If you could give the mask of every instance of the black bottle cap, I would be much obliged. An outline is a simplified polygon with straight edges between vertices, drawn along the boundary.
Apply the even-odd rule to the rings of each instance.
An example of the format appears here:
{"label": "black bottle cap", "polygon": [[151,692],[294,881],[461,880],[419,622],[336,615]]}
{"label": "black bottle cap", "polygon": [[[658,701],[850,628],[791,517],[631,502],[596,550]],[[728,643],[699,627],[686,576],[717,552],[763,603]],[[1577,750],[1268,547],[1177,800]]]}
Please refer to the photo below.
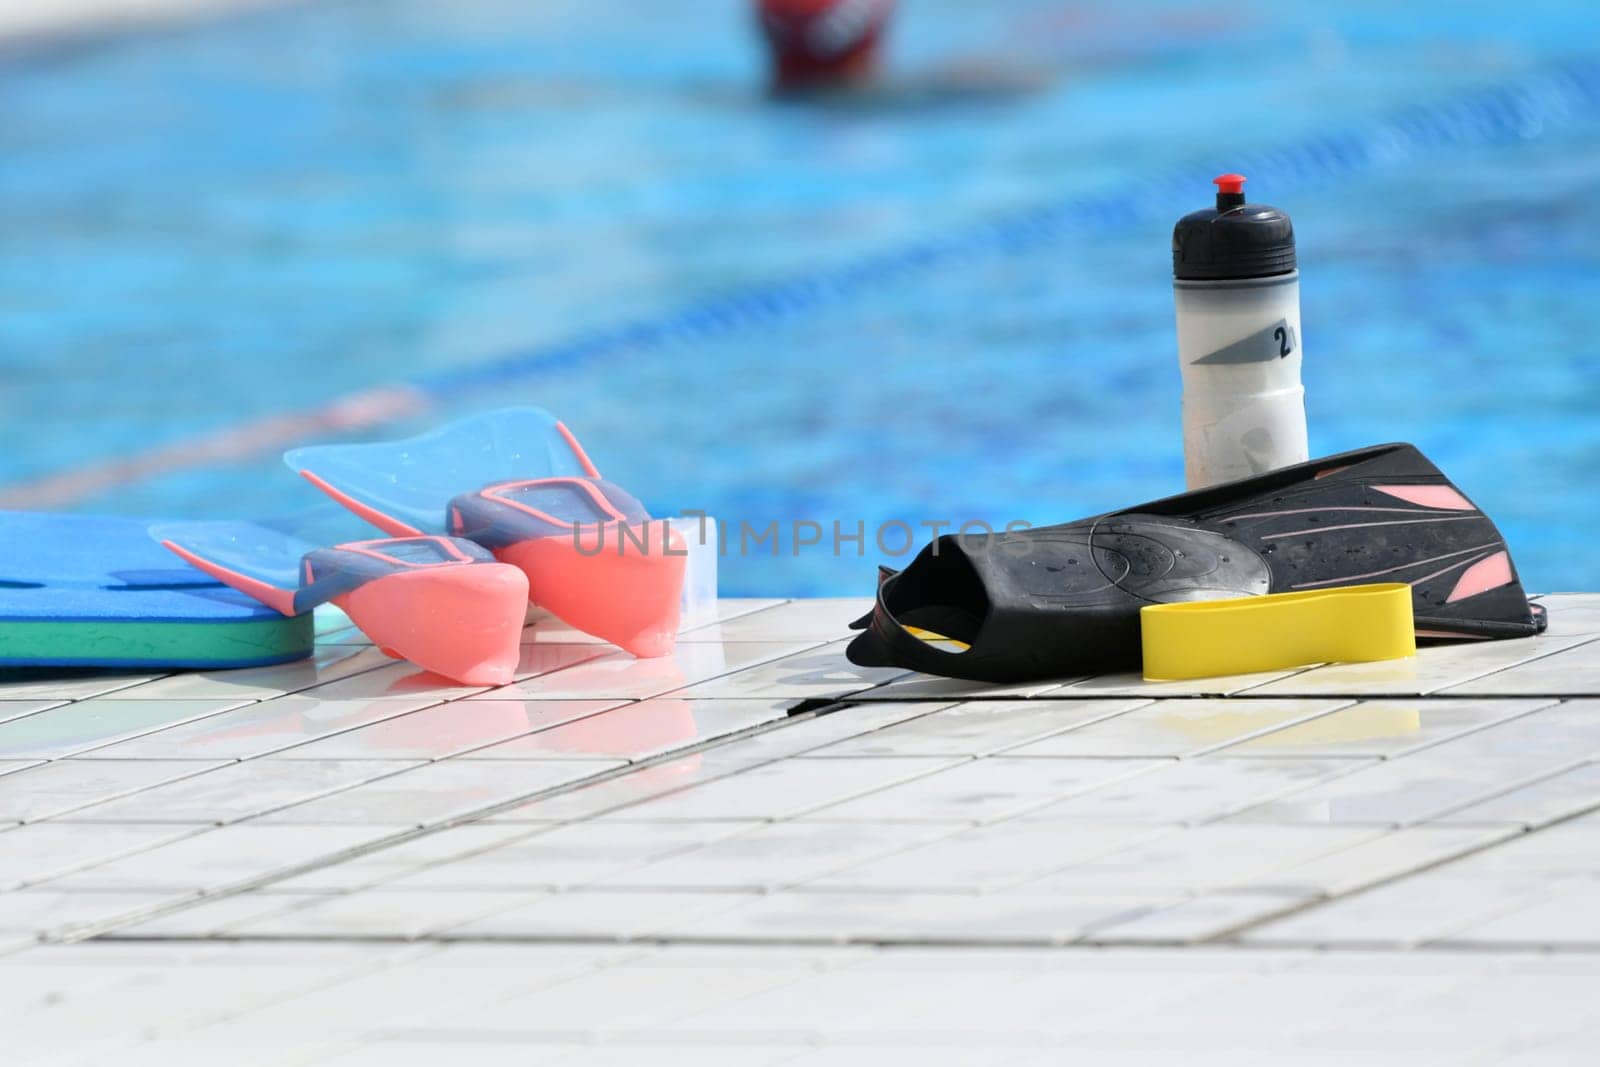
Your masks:
{"label": "black bottle cap", "polygon": [[1172,248],[1175,278],[1193,280],[1246,279],[1287,273],[1296,269],[1294,235],[1290,216],[1275,208],[1261,204],[1246,204],[1242,189],[1246,178],[1237,174],[1225,174],[1213,180],[1218,188],[1216,206],[1186,215],[1175,225]]}

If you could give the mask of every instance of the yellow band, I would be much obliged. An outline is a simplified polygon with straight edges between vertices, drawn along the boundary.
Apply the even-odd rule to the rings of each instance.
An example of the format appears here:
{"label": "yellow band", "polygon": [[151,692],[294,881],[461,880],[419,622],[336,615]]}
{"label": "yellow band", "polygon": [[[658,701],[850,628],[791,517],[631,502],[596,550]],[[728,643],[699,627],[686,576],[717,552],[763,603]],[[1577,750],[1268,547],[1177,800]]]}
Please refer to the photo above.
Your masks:
{"label": "yellow band", "polygon": [[1177,680],[1277,670],[1324,662],[1365,662],[1401,658],[1416,654],[1410,585],[1402,583],[1383,583],[1220,600],[1153,605],[1141,609],[1144,678],[1151,680]]}

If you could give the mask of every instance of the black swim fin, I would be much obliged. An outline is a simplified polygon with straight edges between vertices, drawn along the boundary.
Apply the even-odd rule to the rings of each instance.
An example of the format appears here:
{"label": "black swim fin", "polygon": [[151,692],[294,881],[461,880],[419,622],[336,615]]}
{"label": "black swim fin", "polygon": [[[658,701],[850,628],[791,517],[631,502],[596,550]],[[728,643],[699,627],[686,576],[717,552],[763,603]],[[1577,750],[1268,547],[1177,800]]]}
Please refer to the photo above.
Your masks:
{"label": "black swim fin", "polygon": [[[946,676],[996,682],[1023,681],[1136,668],[1141,656],[1139,609],[1148,604],[1245,596],[1376,582],[1409,582],[1418,637],[1483,639],[1530,636],[1544,629],[1544,612],[1528,603],[1504,541],[1492,523],[1410,444],[1389,444],[1350,452],[1067,524],[982,537],[940,536],[901,573],[882,575],[870,624],[848,647],[848,659],[862,666],[898,666]],[[966,651],[949,651],[907,632],[909,626],[967,643]]]}

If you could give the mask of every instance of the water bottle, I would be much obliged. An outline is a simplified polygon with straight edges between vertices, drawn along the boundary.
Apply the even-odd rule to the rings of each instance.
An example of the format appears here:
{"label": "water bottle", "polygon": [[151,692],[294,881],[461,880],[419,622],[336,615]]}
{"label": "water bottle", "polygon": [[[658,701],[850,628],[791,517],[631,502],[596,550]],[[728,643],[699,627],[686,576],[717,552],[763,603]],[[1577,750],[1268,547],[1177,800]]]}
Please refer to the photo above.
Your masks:
{"label": "water bottle", "polygon": [[1214,179],[1217,206],[1188,214],[1177,222],[1173,236],[1174,283],[1179,357],[1183,378],[1182,412],[1187,487],[1193,490],[1308,460],[1308,448],[1301,369],[1299,285],[1292,223],[1288,215],[1271,206],[1245,203],[1243,175],[1227,174]]}

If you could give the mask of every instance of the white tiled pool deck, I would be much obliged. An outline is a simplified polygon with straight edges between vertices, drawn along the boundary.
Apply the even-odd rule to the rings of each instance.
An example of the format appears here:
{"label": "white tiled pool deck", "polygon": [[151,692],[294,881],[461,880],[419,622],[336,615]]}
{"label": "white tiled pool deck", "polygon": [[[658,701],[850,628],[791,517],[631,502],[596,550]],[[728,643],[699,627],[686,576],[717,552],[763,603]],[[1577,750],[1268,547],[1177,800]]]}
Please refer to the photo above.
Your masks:
{"label": "white tiled pool deck", "polygon": [[844,624],[866,607],[858,601],[722,601],[718,621],[685,634],[673,658],[641,662],[557,626],[530,627],[518,680],[496,691],[441,687],[335,628],[310,662],[267,669],[167,676],[0,676],[0,1062],[7,1064],[382,1064],[1005,1065],[1086,1064],[1593,1064],[1600,1061],[1600,595],[1549,595],[1550,633],[1537,639],[1425,649],[1412,661],[1156,685],[1125,675],[1001,689],[850,666],[842,656]]}

